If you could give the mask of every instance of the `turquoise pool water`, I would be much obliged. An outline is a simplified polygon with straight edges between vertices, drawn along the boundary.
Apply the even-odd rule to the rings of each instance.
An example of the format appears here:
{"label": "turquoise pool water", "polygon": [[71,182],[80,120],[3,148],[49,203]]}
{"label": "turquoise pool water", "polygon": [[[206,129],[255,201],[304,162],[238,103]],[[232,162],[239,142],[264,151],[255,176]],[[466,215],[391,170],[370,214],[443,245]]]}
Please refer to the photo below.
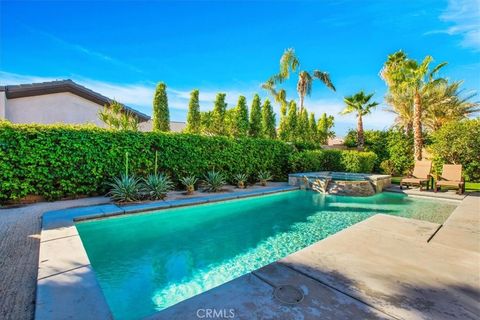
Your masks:
{"label": "turquoise pool water", "polygon": [[116,319],[137,319],[151,314],[272,262],[378,213],[422,219],[441,223],[453,210],[456,205],[449,202],[410,198],[400,194],[383,193],[370,197],[351,197],[324,195],[308,191],[294,191],[259,197],[159,211],[154,213],[130,215],[107,219],[82,222],[76,225],[105,296]]}

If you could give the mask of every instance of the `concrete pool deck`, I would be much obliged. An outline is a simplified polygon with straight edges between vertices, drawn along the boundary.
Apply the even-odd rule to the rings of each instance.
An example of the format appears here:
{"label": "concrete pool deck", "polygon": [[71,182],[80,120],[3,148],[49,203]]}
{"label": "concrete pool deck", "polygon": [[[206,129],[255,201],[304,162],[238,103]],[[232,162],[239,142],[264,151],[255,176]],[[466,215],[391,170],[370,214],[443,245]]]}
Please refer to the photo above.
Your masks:
{"label": "concrete pool deck", "polygon": [[[274,263],[189,299],[153,315],[150,319],[197,319],[197,309],[234,310],[235,319],[268,318],[294,318],[301,315],[306,319],[371,318],[393,319],[404,318],[477,318],[480,310],[476,302],[480,293],[479,269],[480,257],[480,198],[478,194],[466,197],[443,225],[422,221],[383,215],[374,216]],[[176,203],[167,201],[159,204],[142,204],[120,207],[110,204],[92,207],[72,209],[46,213],[44,217],[40,251],[37,294],[36,319],[109,319],[111,315],[74,225],[74,219],[81,218],[103,217],[210,201],[218,201],[296,189],[285,187],[274,187],[229,194],[210,195],[210,199],[187,199]],[[273,290],[287,284],[293,286],[302,292],[304,297],[300,303],[291,305],[278,301],[273,296]]]}
{"label": "concrete pool deck", "polygon": [[[478,319],[480,315],[480,239],[480,193],[466,197],[442,226],[428,222],[385,215],[376,215],[274,263],[175,305],[154,315],[148,319],[194,319],[199,309],[222,310],[234,310],[235,319],[273,318],[294,319],[300,317],[304,319],[345,319],[358,318],[399,319]],[[300,303],[288,305],[273,297],[274,290],[283,285],[290,285],[301,291],[305,297]]]}

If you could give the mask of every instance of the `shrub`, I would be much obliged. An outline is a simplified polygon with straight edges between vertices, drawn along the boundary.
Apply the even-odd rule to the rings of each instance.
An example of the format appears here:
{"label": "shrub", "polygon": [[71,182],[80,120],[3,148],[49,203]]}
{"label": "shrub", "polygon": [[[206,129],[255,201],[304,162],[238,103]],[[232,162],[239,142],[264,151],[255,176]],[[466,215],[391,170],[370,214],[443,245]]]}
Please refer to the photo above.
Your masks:
{"label": "shrub", "polygon": [[131,175],[121,174],[120,178],[116,177],[114,178],[112,183],[108,183],[112,190],[108,194],[114,201],[123,202],[129,202],[139,200],[141,197],[141,185],[140,180],[136,177]]}
{"label": "shrub", "polygon": [[270,172],[268,171],[262,171],[258,173],[258,178],[262,186],[266,186],[267,182],[267,181],[272,180],[272,176]]}
{"label": "shrub", "polygon": [[[394,175],[401,175],[405,173],[413,167],[413,137],[397,130],[393,129],[388,131],[374,130],[366,130],[364,133],[365,144],[364,151],[373,151],[377,156],[374,166],[374,172],[382,172]],[[357,134],[355,130],[350,130],[344,140],[344,144],[350,148],[357,147]]]}
{"label": "shrub", "polygon": [[237,184],[238,188],[242,188],[241,189],[245,188],[245,184],[248,180],[248,176],[246,174],[242,173],[235,174],[233,178],[235,183]]}
{"label": "shrub", "polygon": [[210,192],[216,192],[221,191],[221,190],[226,183],[226,179],[224,175],[220,172],[214,171],[209,171],[204,177],[204,181],[205,191]]}
{"label": "shrub", "polygon": [[124,171],[124,163],[117,160],[123,158],[127,151],[130,155],[130,171],[137,176],[145,176],[154,171],[155,152],[159,151],[158,170],[168,173],[174,182],[178,182],[180,177],[191,174],[199,176],[213,167],[230,177],[240,171],[251,176],[262,170],[270,170],[275,179],[285,179],[288,172],[288,158],[294,148],[280,141],[247,138],[235,139],[224,137],[210,137],[190,134],[120,131],[107,130],[90,126],[44,125],[18,125],[0,121],[0,202],[20,199],[28,195],[39,195],[51,200],[69,196],[105,194],[108,188],[105,182],[110,181]]}
{"label": "shrub", "polygon": [[434,158],[435,169],[437,173],[441,173],[442,164],[462,164],[463,168],[464,176],[467,181],[480,181],[480,118],[457,122],[453,122],[445,125],[440,129],[431,135],[432,144],[428,147]]}
{"label": "shrub", "polygon": [[376,161],[377,156],[372,152],[346,151],[340,150],[310,150],[291,154],[290,161],[291,172],[331,171],[336,171],[359,172],[369,173],[373,171],[375,161]]}
{"label": "shrub", "polygon": [[195,190],[195,185],[198,181],[198,178],[193,175],[188,175],[190,176],[186,176],[179,179],[182,185],[184,185],[188,194],[192,194]]}
{"label": "shrub", "polygon": [[150,174],[143,182],[142,189],[143,193],[151,200],[157,200],[164,199],[169,191],[173,189],[173,183],[167,175],[163,174]]}

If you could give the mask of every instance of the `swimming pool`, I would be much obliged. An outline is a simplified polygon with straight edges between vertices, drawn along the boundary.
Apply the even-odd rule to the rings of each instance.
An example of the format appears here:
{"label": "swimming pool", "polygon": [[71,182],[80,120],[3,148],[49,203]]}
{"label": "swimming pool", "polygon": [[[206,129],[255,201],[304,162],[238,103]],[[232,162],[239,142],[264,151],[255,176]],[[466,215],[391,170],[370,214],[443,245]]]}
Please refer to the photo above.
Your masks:
{"label": "swimming pool", "polygon": [[380,213],[432,221],[442,223],[457,205],[450,202],[411,198],[401,194],[383,193],[364,198],[326,195],[307,191],[290,191],[266,196],[172,209],[168,209],[146,214],[138,214],[100,220],[85,221],[76,224],[81,238],[106,299],[116,319],[136,319],[146,316],[275,261],[375,214]]}

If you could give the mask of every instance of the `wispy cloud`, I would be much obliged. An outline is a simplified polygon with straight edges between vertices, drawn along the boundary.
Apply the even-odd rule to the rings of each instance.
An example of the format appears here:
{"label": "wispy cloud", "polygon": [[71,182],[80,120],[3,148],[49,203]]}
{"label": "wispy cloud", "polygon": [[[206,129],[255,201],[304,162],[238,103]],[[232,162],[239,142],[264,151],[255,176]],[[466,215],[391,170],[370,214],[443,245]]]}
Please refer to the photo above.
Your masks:
{"label": "wispy cloud", "polygon": [[124,62],[118,59],[112,57],[106,54],[93,50],[79,44],[70,42],[63,39],[51,33],[25,25],[23,26],[32,33],[37,34],[54,42],[70,50],[72,50],[87,56],[121,67],[126,68],[138,73],[143,73],[143,71],[136,67],[130,64]]}
{"label": "wispy cloud", "polygon": [[460,45],[465,48],[470,48],[476,51],[480,51],[480,0],[449,0],[447,8],[442,13],[439,18],[440,20],[449,24],[448,28],[444,29],[429,31],[425,35],[442,33],[450,35],[457,35],[462,38]]}

